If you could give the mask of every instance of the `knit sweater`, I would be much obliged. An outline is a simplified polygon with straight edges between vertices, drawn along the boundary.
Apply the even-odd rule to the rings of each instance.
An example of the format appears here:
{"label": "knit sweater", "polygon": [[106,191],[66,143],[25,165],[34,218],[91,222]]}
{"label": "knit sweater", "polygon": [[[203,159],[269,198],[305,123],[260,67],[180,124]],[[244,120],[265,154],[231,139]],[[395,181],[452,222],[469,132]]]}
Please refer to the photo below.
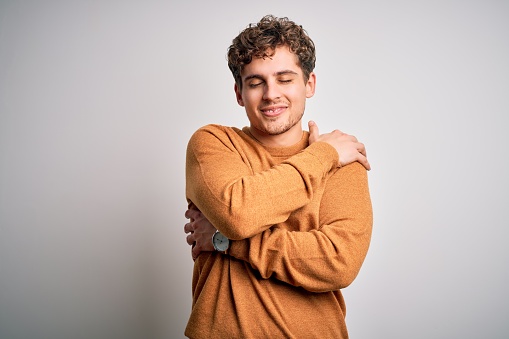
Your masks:
{"label": "knit sweater", "polygon": [[192,284],[193,300],[192,310],[185,334],[191,338],[348,338],[345,320],[346,308],[340,289],[349,285],[357,275],[366,255],[371,237],[372,213],[366,169],[356,162],[338,169],[338,154],[332,146],[323,142],[308,143],[309,133],[305,132],[297,144],[287,147],[269,147],[261,145],[249,132],[248,128],[240,129],[209,124],[194,133],[188,144],[186,163],[186,194],[189,202],[193,202],[213,225],[231,240],[227,253],[202,252],[195,261]]}

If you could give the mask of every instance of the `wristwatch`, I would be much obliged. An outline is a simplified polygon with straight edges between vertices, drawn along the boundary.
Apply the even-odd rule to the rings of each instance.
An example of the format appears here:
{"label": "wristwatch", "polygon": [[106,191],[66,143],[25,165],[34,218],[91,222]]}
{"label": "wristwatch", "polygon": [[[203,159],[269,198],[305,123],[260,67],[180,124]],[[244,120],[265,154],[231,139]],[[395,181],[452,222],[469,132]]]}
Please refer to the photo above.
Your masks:
{"label": "wristwatch", "polygon": [[229,239],[217,230],[215,230],[217,231],[213,234],[212,239],[213,246],[216,251],[222,252],[226,251],[229,247]]}

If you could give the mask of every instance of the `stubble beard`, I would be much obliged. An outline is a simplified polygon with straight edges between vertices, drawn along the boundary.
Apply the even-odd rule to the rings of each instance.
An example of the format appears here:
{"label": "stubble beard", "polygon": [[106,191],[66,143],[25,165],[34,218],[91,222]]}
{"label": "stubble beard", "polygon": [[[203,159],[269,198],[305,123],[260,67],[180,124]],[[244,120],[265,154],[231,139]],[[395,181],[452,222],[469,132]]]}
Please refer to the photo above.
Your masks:
{"label": "stubble beard", "polygon": [[277,122],[278,118],[269,119],[269,123],[261,129],[269,135],[280,135],[288,131],[293,127],[300,122],[303,116],[304,112],[303,112],[297,117],[292,119],[292,118],[284,122],[278,124]]}

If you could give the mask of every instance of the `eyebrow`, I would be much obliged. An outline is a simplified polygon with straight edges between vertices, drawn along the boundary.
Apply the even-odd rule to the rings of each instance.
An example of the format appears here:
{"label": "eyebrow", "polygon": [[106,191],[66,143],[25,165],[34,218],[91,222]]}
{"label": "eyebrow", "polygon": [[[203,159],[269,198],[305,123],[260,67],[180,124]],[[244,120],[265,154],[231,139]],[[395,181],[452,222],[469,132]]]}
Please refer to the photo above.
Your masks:
{"label": "eyebrow", "polygon": [[[290,74],[293,75],[298,75],[298,73],[294,71],[290,70],[281,70],[283,71],[279,71],[272,74],[275,76],[278,76]],[[247,81],[251,79],[263,79],[263,76],[259,74],[251,74],[253,75],[249,75],[244,78],[244,81]]]}

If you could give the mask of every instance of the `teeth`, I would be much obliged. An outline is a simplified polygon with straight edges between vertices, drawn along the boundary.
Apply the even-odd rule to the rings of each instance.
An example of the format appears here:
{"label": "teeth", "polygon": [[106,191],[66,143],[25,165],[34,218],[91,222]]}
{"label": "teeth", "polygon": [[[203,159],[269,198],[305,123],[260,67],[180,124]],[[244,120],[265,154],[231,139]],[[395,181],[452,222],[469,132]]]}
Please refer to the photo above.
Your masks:
{"label": "teeth", "polygon": [[266,113],[274,113],[279,111],[283,108],[277,107],[279,108],[271,109],[263,109],[262,111]]}

